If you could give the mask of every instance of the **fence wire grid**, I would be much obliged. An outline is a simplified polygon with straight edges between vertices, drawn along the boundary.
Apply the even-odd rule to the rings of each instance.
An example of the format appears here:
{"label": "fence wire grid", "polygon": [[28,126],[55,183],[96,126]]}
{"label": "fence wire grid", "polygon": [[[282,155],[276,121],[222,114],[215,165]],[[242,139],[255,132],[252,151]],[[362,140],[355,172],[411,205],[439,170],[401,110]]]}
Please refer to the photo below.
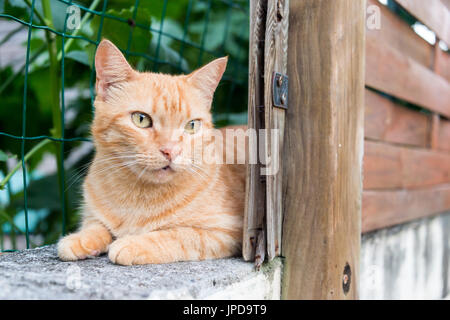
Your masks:
{"label": "fence wire grid", "polygon": [[137,70],[170,73],[187,73],[218,57],[229,55],[229,64],[214,98],[213,115],[217,126],[246,123],[248,63],[249,0],[243,0],[68,0],[0,0],[0,236],[0,251],[8,251],[53,243],[62,235],[74,229],[77,225],[80,200],[80,186],[93,154],[93,148],[89,136],[89,125],[92,119],[95,84],[94,58],[97,45],[104,37],[114,42]]}

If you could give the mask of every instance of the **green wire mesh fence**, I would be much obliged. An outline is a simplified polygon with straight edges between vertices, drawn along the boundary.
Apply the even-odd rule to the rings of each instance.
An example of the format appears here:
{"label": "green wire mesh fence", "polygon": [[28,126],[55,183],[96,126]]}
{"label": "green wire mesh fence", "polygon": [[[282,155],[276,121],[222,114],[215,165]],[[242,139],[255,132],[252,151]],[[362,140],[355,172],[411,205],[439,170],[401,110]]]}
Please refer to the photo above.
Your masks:
{"label": "green wire mesh fence", "polygon": [[51,243],[76,227],[78,220],[78,207],[80,203],[80,186],[93,152],[89,131],[95,94],[95,71],[93,67],[95,49],[103,37],[117,44],[135,69],[168,73],[187,73],[217,57],[229,55],[229,63],[223,79],[217,90],[213,105],[213,113],[216,126],[246,123],[247,100],[249,0],[14,0],[0,0],[0,250],[5,251]]}

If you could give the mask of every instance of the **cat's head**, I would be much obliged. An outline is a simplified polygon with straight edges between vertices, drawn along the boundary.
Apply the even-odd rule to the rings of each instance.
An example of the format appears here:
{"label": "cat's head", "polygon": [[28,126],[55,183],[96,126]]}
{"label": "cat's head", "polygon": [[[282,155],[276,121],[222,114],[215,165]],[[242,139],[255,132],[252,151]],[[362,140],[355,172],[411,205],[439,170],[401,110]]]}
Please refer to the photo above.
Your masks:
{"label": "cat's head", "polygon": [[215,90],[225,70],[227,62],[227,57],[217,59],[188,75],[170,75],[136,71],[132,69],[118,48],[108,40],[103,40],[98,46],[95,59],[96,74],[97,80],[96,84],[95,117],[92,130],[97,150],[106,159],[114,159],[130,169],[141,179],[156,183],[165,183],[181,173],[197,171],[192,161],[193,153],[192,147],[213,127],[210,109]]}

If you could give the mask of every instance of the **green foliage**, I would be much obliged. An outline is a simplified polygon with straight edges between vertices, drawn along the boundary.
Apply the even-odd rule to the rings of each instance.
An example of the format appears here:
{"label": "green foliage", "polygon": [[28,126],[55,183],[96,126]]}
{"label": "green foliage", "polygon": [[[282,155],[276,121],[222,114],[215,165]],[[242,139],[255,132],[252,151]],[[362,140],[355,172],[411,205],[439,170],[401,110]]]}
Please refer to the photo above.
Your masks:
{"label": "green foliage", "polygon": [[[79,207],[81,202],[81,183],[86,170],[80,170],[81,166],[87,167],[93,155],[93,150],[82,155],[78,150],[82,141],[90,138],[90,124],[92,120],[92,104],[95,92],[94,54],[99,40],[106,38],[114,42],[138,70],[172,73],[189,72],[217,57],[229,55],[229,64],[224,77],[216,93],[213,109],[217,125],[237,124],[246,122],[248,41],[248,0],[108,0],[105,9],[103,1],[96,2],[91,0],[50,0],[51,20],[47,19],[44,7],[47,0],[35,0],[35,12],[32,25],[41,26],[47,23],[51,30],[33,27],[29,47],[30,63],[0,67],[0,95],[2,102],[0,109],[0,170],[4,178],[12,168],[7,168],[6,161],[10,158],[22,159],[22,147],[25,155],[43,140],[39,139],[28,139],[22,144],[22,132],[27,137],[42,136],[56,138],[54,129],[58,124],[63,125],[65,141],[48,143],[34,152],[26,162],[27,174],[27,203],[24,202],[24,191],[19,188],[7,188],[0,193],[0,235],[7,224],[11,236],[22,227],[13,223],[26,206],[29,216],[44,208],[47,212],[31,232],[44,234],[46,243],[53,243],[61,234],[64,208],[67,232],[73,230],[77,224]],[[16,34],[27,35],[29,29],[12,20],[11,16],[25,23],[30,22],[30,5],[33,0],[0,0],[0,17],[18,26],[0,41],[0,46],[6,46]],[[88,17],[78,30],[70,31],[65,26],[67,8],[71,3],[80,6],[82,17]],[[43,175],[37,170],[46,154],[65,162],[65,168],[58,167],[59,172]],[[55,95],[51,88],[55,80],[60,88],[59,99],[60,108],[54,109]],[[55,115],[55,110],[63,110],[65,114],[63,124],[59,115]],[[68,157],[78,158],[74,164],[68,165]],[[51,59],[52,48],[56,51],[58,59]],[[21,113],[26,96],[26,114]],[[28,69],[27,86],[25,91],[25,73]],[[67,34],[65,39],[54,32]],[[28,43],[23,41],[24,53]],[[25,116],[25,128],[21,127]],[[12,175],[19,181],[21,176]],[[64,65],[64,79],[61,73]],[[62,202],[62,193],[66,201]]]}
{"label": "green foliage", "polygon": [[6,162],[9,158],[9,157],[4,151],[0,150],[0,162]]}
{"label": "green foliage", "polygon": [[[102,37],[108,39],[121,49],[127,53],[130,52],[139,53],[143,54],[147,52],[151,38],[151,33],[148,31],[150,27],[150,12],[145,8],[140,8],[138,11],[135,7],[120,10],[110,9],[106,13],[112,16],[123,19],[125,21],[129,21],[134,20],[128,24],[139,26],[132,29],[125,22],[115,19],[105,18],[101,26],[101,16],[95,16],[91,21],[90,26],[92,30],[102,30]],[[129,41],[133,39],[139,39],[139,41]],[[133,19],[134,14],[137,16]]]}

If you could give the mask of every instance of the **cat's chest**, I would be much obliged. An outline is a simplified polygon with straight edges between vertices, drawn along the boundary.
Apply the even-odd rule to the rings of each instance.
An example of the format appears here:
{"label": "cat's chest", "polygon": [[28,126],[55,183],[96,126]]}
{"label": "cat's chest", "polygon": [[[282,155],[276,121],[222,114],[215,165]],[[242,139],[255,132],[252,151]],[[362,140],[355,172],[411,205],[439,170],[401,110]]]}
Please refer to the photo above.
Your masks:
{"label": "cat's chest", "polygon": [[223,183],[211,183],[200,185],[183,192],[179,191],[170,193],[170,196],[157,194],[152,196],[144,192],[108,193],[100,197],[91,193],[86,194],[89,207],[93,207],[98,217],[108,228],[114,236],[119,237],[126,235],[147,233],[156,230],[177,227],[201,227],[216,226],[217,222],[215,217],[222,214],[231,215],[243,212],[242,200],[231,197],[228,189],[224,189]]}

